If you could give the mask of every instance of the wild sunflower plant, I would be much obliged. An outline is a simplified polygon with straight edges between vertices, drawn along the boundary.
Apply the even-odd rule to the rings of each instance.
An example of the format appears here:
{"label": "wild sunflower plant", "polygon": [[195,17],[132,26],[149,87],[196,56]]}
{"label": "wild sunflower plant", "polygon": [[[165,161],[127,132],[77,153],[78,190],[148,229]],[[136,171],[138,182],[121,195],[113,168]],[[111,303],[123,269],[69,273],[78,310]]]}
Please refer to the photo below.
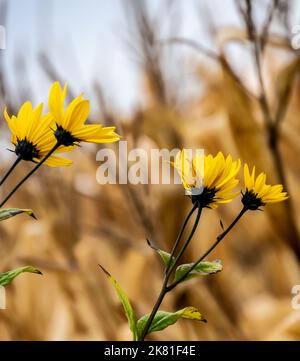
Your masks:
{"label": "wild sunflower plant", "polygon": [[[49,111],[43,116],[43,104],[41,103],[35,109],[28,100],[22,105],[17,115],[9,115],[7,109],[4,110],[4,117],[11,132],[11,142],[15,149],[9,150],[16,154],[16,159],[0,181],[0,186],[2,186],[17,166],[23,161],[33,162],[34,166],[14,187],[0,202],[0,222],[24,212],[35,219],[35,215],[31,209],[7,208],[2,208],[6,203],[27,180],[43,165],[52,167],[71,166],[72,160],[57,155],[72,151],[82,142],[102,143],[115,142],[121,138],[115,131],[115,127],[104,127],[100,124],[85,124],[89,114],[90,106],[89,101],[83,98],[82,94],[76,98],[65,107],[65,100],[67,93],[67,85],[62,89],[59,83],[55,82],[51,88],[48,101],[48,105]],[[0,286],[5,286],[11,282],[15,277],[24,272],[36,273],[41,274],[41,271],[31,266],[26,266],[9,271],[0,273]]]}
{"label": "wild sunflower plant", "polygon": [[[288,198],[287,193],[283,191],[283,185],[266,185],[266,173],[261,173],[256,177],[254,166],[250,174],[248,165],[244,163],[244,188],[239,191],[235,190],[239,183],[237,176],[241,167],[241,161],[232,159],[231,154],[226,157],[220,152],[215,156],[209,155],[195,155],[191,160],[187,155],[187,151],[183,149],[177,154],[173,165],[180,175],[185,192],[191,203],[191,208],[182,226],[170,252],[156,248],[148,241],[149,246],[153,248],[160,256],[164,265],[164,275],[161,289],[151,312],[137,319],[127,295],[110,273],[100,266],[107,276],[114,287],[123,305],[134,340],[142,341],[151,333],[160,331],[175,323],[181,318],[196,320],[206,322],[205,318],[197,308],[190,306],[174,312],[167,312],[160,309],[161,304],[167,294],[184,282],[196,277],[213,274],[222,270],[222,263],[218,260],[211,261],[205,260],[216,247],[226,236],[247,212],[261,210],[269,204],[283,201]],[[185,264],[179,263],[182,257],[190,243],[197,229],[201,215],[206,209],[214,210],[220,206],[228,203],[241,194],[241,209],[230,225],[225,230],[221,222],[223,232],[217,236],[215,240],[209,248],[193,262]],[[195,213],[192,227],[188,236],[184,237],[185,229]]]}
{"label": "wild sunflower plant", "polygon": [[[161,304],[167,294],[180,284],[198,276],[214,274],[222,270],[223,266],[220,260],[210,261],[205,260],[209,255],[248,211],[262,210],[265,205],[286,200],[288,197],[282,185],[266,185],[266,173],[261,173],[256,177],[255,166],[250,173],[248,165],[244,164],[244,188],[241,193],[241,209],[230,225],[219,234],[208,250],[195,261],[182,265],[180,261],[188,247],[197,229],[202,213],[207,209],[215,210],[219,206],[229,203],[240,194],[236,189],[239,182],[237,176],[241,166],[241,161],[232,159],[231,154],[226,157],[220,152],[215,156],[210,155],[196,156],[190,160],[185,149],[177,154],[173,164],[181,178],[184,189],[191,202],[191,208],[182,226],[170,252],[154,247],[149,240],[148,244],[160,255],[164,265],[164,275],[161,290],[151,312],[137,319],[127,295],[110,273],[100,266],[107,276],[114,287],[123,305],[132,335],[134,340],[143,341],[148,334],[162,330],[183,318],[207,322],[197,308],[189,306],[174,312],[167,312],[160,309]],[[22,161],[32,162],[34,166],[13,188],[0,202],[0,222],[24,212],[35,219],[32,209],[2,208],[27,180],[43,165],[53,167],[70,166],[73,162],[60,154],[72,151],[82,142],[103,143],[117,142],[121,138],[115,131],[115,127],[104,127],[99,124],[86,124],[90,108],[89,102],[81,94],[65,106],[65,100],[67,93],[67,84],[63,88],[56,81],[51,88],[48,100],[48,112],[43,116],[43,103],[34,108],[30,102],[25,102],[21,107],[17,115],[9,115],[7,109],[4,110],[4,117],[12,134],[11,141],[14,147],[11,151],[15,153],[16,159],[0,180],[1,187]],[[0,286],[5,286],[21,273],[26,272],[41,274],[39,270],[31,266],[25,266],[6,272],[0,273]],[[191,231],[185,238],[184,232],[195,214]]]}

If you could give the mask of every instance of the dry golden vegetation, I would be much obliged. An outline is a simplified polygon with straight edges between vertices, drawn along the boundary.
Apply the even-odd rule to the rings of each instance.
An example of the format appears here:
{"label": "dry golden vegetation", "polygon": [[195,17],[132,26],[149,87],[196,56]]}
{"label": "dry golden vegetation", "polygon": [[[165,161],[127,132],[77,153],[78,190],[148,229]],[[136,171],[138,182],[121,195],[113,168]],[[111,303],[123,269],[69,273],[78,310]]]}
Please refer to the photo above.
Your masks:
{"label": "dry golden vegetation", "polygon": [[[106,125],[113,123],[131,148],[138,147],[148,150],[152,148],[201,147],[214,154],[220,150],[238,157],[268,174],[270,183],[283,183],[290,196],[289,201],[268,207],[262,212],[249,212],[209,258],[222,260],[225,269],[218,274],[193,280],[177,288],[164,300],[163,309],[172,311],[190,304],[200,309],[209,323],[182,321],[162,332],[153,334],[148,339],[163,340],[295,340],[300,339],[300,312],[291,308],[291,288],[300,282],[299,192],[300,167],[299,162],[300,66],[299,53],[291,47],[289,26],[287,22],[290,1],[268,1],[264,16],[265,21],[259,26],[252,20],[258,1],[238,1],[236,13],[243,25],[239,28],[210,26],[211,35],[215,40],[215,50],[209,51],[188,39],[171,38],[161,43],[158,24],[164,20],[158,16],[153,20],[141,3],[132,2],[130,12],[135,37],[132,41],[139,52],[144,75],[144,105],[129,119],[122,119],[105,100],[105,93],[99,83],[95,89],[103,113],[98,115]],[[25,185],[10,202],[9,206],[34,209],[38,222],[21,215],[0,225],[0,269],[5,270],[29,263],[42,270],[44,276],[22,275],[7,288],[7,310],[0,312],[0,340],[125,340],[131,337],[120,303],[97,263],[104,264],[127,292],[139,316],[150,311],[161,286],[162,267],[159,257],[147,246],[146,239],[168,251],[190,206],[180,185],[98,185],[95,176],[99,163],[94,159],[99,146],[89,145],[72,152],[73,166],[66,169],[44,168]],[[192,48],[190,65],[196,81],[201,87],[200,94],[178,102],[167,79],[166,66],[164,47],[171,47],[174,51],[181,47]],[[228,225],[240,209],[240,201],[237,197],[229,206],[214,211],[206,210],[184,261],[194,260],[205,251],[220,232],[220,220]],[[228,48],[234,42],[247,50],[247,56],[252,59],[255,79],[250,81],[247,74],[237,75]],[[29,168],[31,164],[22,164],[1,190],[3,196]],[[2,74],[0,103],[6,103],[11,111],[17,110],[13,95],[7,92]],[[51,60],[46,53],[42,65],[51,80],[64,78],[51,64]],[[9,136],[2,119],[1,139]],[[277,24],[281,31],[272,33],[272,23]],[[1,161],[1,173],[10,165]],[[117,150],[117,143],[110,146]]]}

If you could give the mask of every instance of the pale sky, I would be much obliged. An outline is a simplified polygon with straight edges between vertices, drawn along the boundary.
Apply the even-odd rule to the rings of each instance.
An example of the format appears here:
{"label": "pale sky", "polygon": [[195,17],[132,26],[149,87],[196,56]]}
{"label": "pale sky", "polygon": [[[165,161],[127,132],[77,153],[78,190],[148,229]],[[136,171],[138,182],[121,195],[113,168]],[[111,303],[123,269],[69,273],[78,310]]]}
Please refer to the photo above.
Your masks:
{"label": "pale sky", "polygon": [[[125,16],[124,5],[129,0],[8,0],[8,14],[6,26],[7,36],[7,50],[0,50],[0,55],[5,65],[5,73],[14,90],[18,88],[20,83],[25,85],[39,102],[47,96],[50,82],[43,72],[37,59],[38,55],[41,50],[45,51],[52,61],[63,80],[67,81],[77,92],[84,91],[87,97],[91,97],[93,93],[92,83],[99,80],[106,94],[120,112],[130,113],[135,105],[140,103],[141,76],[133,55],[126,44],[126,39],[130,39],[127,20]],[[209,47],[213,46],[206,34],[205,28],[199,19],[205,19],[204,7],[208,8],[215,21],[218,25],[239,25],[239,20],[235,13],[232,0],[174,0],[175,6],[169,16],[165,21],[162,38],[165,30],[167,36],[169,27],[173,29],[173,35],[189,37]],[[15,72],[16,59],[21,57],[25,60],[26,71]],[[162,2],[169,0],[150,0],[150,6],[151,12],[155,13]],[[180,13],[182,17],[182,22],[177,20]]]}

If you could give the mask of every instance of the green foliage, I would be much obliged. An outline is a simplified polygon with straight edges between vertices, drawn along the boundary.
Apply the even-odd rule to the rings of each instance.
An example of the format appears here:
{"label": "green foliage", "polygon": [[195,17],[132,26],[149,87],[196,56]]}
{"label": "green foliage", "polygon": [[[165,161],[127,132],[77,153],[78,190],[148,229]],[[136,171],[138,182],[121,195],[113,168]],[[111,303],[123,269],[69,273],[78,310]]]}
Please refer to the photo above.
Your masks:
{"label": "green foliage", "polygon": [[28,209],[10,208],[6,209],[1,209],[0,212],[0,221],[2,221],[15,216],[22,213],[25,213],[35,219],[37,219],[36,218],[32,210]]}
{"label": "green foliage", "polygon": [[[206,322],[206,321],[198,310],[194,307],[186,307],[186,308],[179,310],[175,312],[158,311],[155,316],[149,329],[148,334],[154,332],[160,331],[177,322],[181,318],[191,319],[194,320]],[[138,336],[141,336],[144,328],[150,315],[151,314],[146,314],[139,319],[137,323],[137,328]]]}
{"label": "green foliage", "polygon": [[[222,264],[220,260],[216,260],[211,262],[205,261],[200,262],[186,278],[182,282],[193,278],[198,276],[207,275],[213,274],[221,271],[223,268]],[[177,281],[192,267],[193,263],[183,264],[178,266],[175,273],[175,281]],[[168,253],[155,247],[148,242],[148,243],[152,249],[153,249],[159,254],[163,261],[166,267],[168,266],[170,259],[171,255]],[[172,257],[171,267],[174,263],[176,257]]]}
{"label": "green foliage", "polygon": [[[171,255],[168,253],[162,250],[158,249],[156,249],[157,253],[159,254],[163,261],[166,267],[167,266],[168,266],[170,259]],[[176,258],[172,257],[171,267],[174,263],[175,259]]]}
{"label": "green foliage", "polygon": [[[170,264],[169,263],[171,255],[169,253],[162,250],[153,246],[150,242],[151,241],[147,240],[148,245],[159,254],[163,261],[166,267]],[[174,263],[175,259],[176,258],[172,257],[171,267]]]}
{"label": "green foliage", "polygon": [[[181,318],[189,319],[206,322],[202,315],[197,308],[189,306],[175,312],[157,311],[157,312],[147,333],[148,334],[154,332],[160,331],[177,322]],[[107,276],[115,289],[122,304],[133,336],[133,340],[139,340],[150,316],[150,313],[143,316],[137,321],[133,309],[127,296],[121,287],[108,271],[107,271],[100,265],[101,268]],[[182,282],[201,275],[209,275],[221,271],[223,267],[219,259],[212,262],[204,261],[199,263],[195,268]],[[177,267],[175,274],[175,281],[179,280],[190,268],[194,263],[189,264],[183,264]],[[148,243],[160,256],[167,267],[171,256],[169,253],[153,247],[148,240]],[[172,261],[174,265],[175,258],[173,257]]]}
{"label": "green foliage", "polygon": [[35,268],[31,266],[24,266],[26,267],[22,267],[9,271],[0,273],[0,286],[5,286],[13,281],[13,279],[22,273],[26,272],[31,273],[42,274],[42,272]]}
{"label": "green foliage", "polygon": [[[190,279],[198,276],[207,275],[213,274],[221,271],[223,268],[222,264],[220,260],[216,260],[211,262],[206,261],[200,262],[188,275],[182,282],[186,281]],[[175,281],[177,281],[181,279],[188,270],[192,267],[193,263],[188,263],[190,264],[183,264],[177,267],[175,274]]]}
{"label": "green foliage", "polygon": [[124,291],[117,282],[105,268],[100,265],[99,265],[103,271],[106,275],[113,286],[123,306],[128,322],[131,331],[133,336],[133,341],[137,340],[137,324],[135,315],[133,309],[129,300],[125,292]]}

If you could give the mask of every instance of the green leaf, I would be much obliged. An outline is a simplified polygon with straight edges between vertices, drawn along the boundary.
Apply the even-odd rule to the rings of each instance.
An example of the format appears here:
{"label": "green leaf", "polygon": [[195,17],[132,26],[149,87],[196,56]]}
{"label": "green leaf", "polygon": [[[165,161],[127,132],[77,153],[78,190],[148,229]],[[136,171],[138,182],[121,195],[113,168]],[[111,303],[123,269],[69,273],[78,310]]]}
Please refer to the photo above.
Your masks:
{"label": "green leaf", "polygon": [[123,306],[129,325],[131,331],[133,336],[133,341],[137,340],[137,336],[136,319],[133,309],[129,300],[125,292],[124,291],[117,282],[112,276],[105,268],[100,265],[99,264],[100,267],[106,275],[111,283],[115,289],[118,296]]}
{"label": "green leaf", "polygon": [[10,208],[6,209],[1,209],[0,212],[0,221],[2,221],[15,216],[22,213],[25,213],[35,219],[37,219],[36,218],[32,210],[28,209]]}
{"label": "green leaf", "polygon": [[[200,262],[189,274],[182,282],[186,281],[192,278],[203,275],[207,275],[216,273],[221,271],[223,268],[222,264],[220,260],[216,260],[211,262],[206,261]],[[177,267],[175,274],[175,281],[177,281],[182,278],[187,271],[192,267],[193,263],[188,263],[190,264],[183,264]]]}
{"label": "green leaf", "polygon": [[0,273],[0,286],[5,286],[13,281],[13,279],[19,275],[20,274],[26,272],[31,273],[42,274],[42,272],[35,268],[31,266],[24,266],[26,267],[22,267],[9,271]]}
{"label": "green leaf", "polygon": [[[147,238],[147,242],[149,246],[159,254],[163,261],[166,267],[167,266],[168,266],[170,260],[171,254],[160,249],[152,245],[148,239]],[[172,257],[171,267],[174,264],[175,258],[176,257]]]}
{"label": "green leaf", "polygon": [[[148,334],[154,332],[160,331],[177,322],[181,318],[191,319],[194,320],[206,322],[206,321],[196,307],[187,307],[185,308],[173,313],[164,311],[158,311],[155,316],[149,329]],[[150,314],[146,314],[139,319],[137,323],[137,328],[139,337],[141,335],[146,324]]]}
{"label": "green leaf", "polygon": [[[162,250],[158,249],[156,250],[158,254],[159,254],[163,261],[166,267],[167,265],[168,267],[168,263],[169,265],[171,255],[168,253]],[[175,259],[176,258],[172,257],[171,267],[174,263]]]}

